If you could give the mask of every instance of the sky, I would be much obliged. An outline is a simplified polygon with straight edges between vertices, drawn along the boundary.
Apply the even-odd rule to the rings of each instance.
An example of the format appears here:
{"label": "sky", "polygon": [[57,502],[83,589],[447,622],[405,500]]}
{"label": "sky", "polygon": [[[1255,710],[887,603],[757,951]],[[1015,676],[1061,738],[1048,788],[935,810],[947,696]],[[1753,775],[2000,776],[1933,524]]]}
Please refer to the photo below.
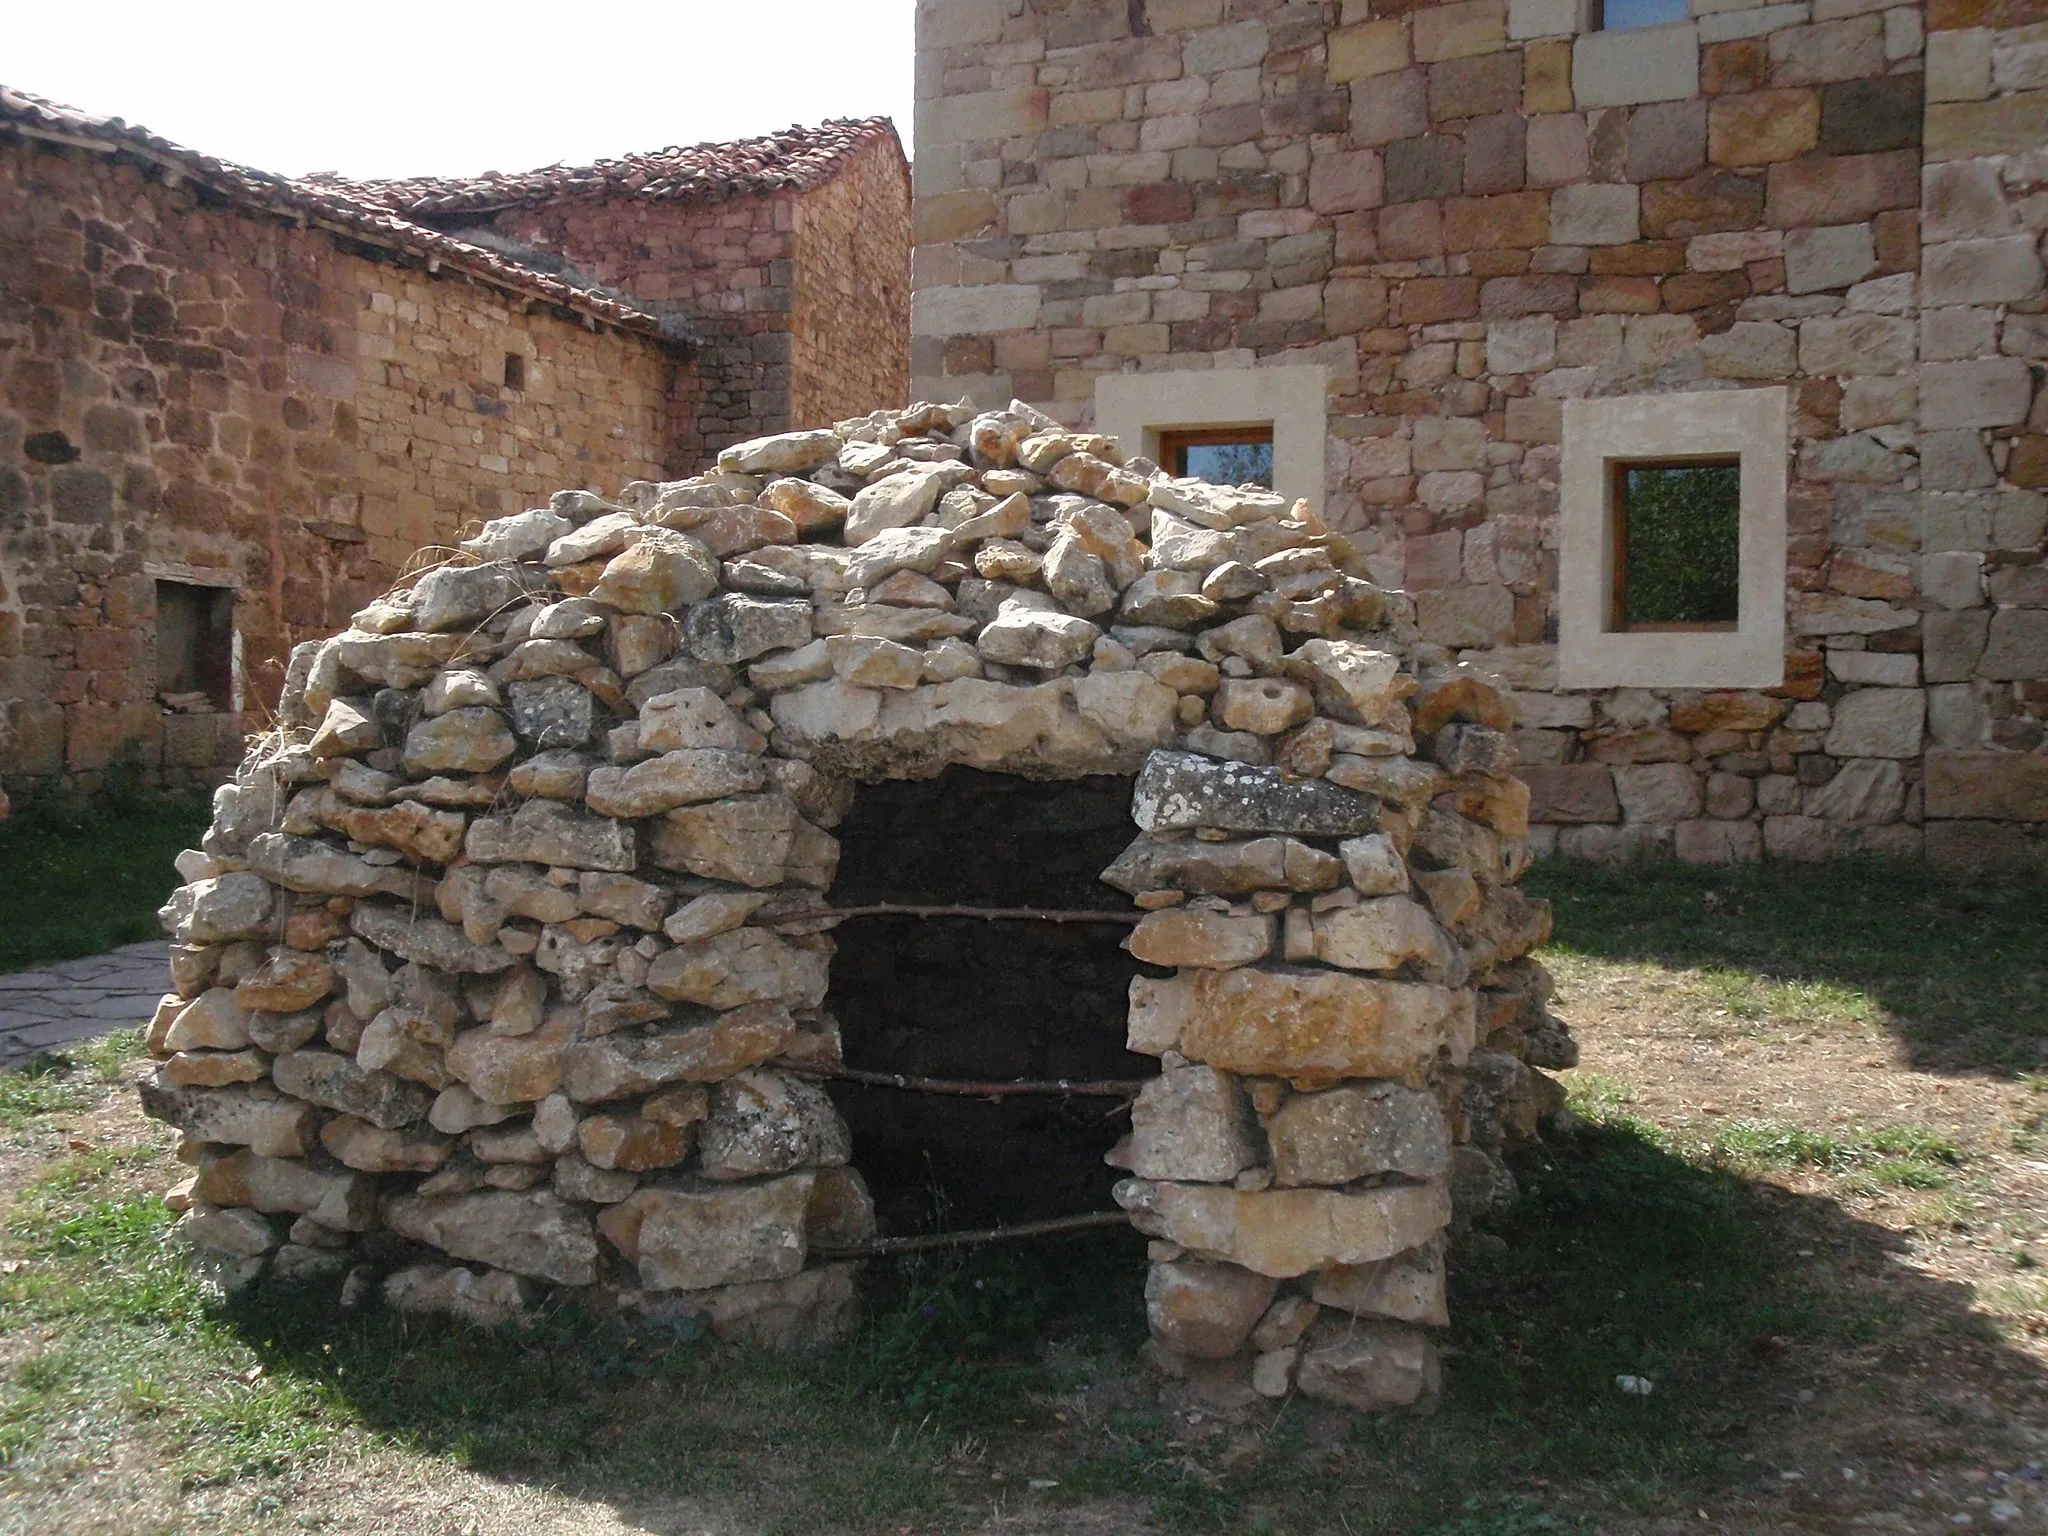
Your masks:
{"label": "sky", "polygon": [[913,84],[912,0],[611,0],[607,3],[447,0],[260,0],[105,0],[98,5],[26,4],[11,8],[0,45],[0,83],[100,115],[115,115],[196,151],[290,176],[325,169],[360,178],[518,170],[706,141],[739,138],[831,117],[889,115],[909,148]]}

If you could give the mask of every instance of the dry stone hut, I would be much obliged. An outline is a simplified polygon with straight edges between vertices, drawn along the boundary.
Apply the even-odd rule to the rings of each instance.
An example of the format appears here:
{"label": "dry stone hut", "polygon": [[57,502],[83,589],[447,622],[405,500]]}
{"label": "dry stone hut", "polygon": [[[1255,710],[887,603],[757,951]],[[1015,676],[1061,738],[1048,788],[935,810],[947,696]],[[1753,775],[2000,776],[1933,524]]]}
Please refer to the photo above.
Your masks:
{"label": "dry stone hut", "polygon": [[295,650],[277,731],[251,751],[167,908],[175,985],[151,1025],[146,1107],[185,1132],[184,1230],[230,1282],[325,1283],[481,1320],[521,1316],[544,1287],[572,1288],[630,1314],[696,1314],[722,1336],[796,1345],[843,1332],[876,1225],[916,1220],[927,1157],[965,1220],[1101,1214],[1151,1235],[1146,1304],[1161,1363],[1209,1388],[1394,1407],[1435,1391],[1447,1232],[1512,1189],[1500,1154],[1533,1135],[1575,1053],[1534,959],[1549,913],[1515,888],[1531,846],[1503,695],[1419,634],[1414,601],[1369,579],[1362,550],[1303,501],[1177,476],[1020,405],[920,406],[732,446],[708,475],[627,485],[614,501],[577,491],[484,525],[462,552],[362,609],[343,633]]}
{"label": "dry stone hut", "polygon": [[2048,862],[2047,304],[2041,246],[2048,219],[2048,7],[2021,0],[920,0],[913,387],[928,398],[1028,399],[1062,422],[1159,456],[1262,446],[1282,494],[1308,496],[1356,545],[1377,582],[1413,593],[1421,632],[1516,694],[1537,847],[1597,858],[1652,851],[1703,862],[1885,851],[1963,865]]}
{"label": "dry stone hut", "polygon": [[901,146],[886,119],[825,123],[758,138],[460,182],[346,183],[331,177],[292,180],[196,153],[139,128],[0,87],[0,776],[17,790],[60,777],[85,788],[125,756],[172,782],[216,783],[275,704],[291,646],[335,631],[424,545],[452,545],[469,522],[513,512],[563,486],[595,488],[686,473],[729,442],[905,399],[909,188]]}

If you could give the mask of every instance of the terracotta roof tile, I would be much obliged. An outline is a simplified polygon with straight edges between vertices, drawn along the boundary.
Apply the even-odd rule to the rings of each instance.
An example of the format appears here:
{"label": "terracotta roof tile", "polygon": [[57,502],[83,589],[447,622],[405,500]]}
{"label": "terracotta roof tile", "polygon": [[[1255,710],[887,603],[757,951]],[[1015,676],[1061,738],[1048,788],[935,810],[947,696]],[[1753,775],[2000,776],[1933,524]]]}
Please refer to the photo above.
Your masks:
{"label": "terracotta roof tile", "polygon": [[715,200],[733,196],[806,189],[832,177],[847,158],[864,145],[896,134],[889,118],[837,119],[743,140],[675,147],[577,166],[553,165],[521,173],[490,172],[467,178],[413,178],[358,182],[324,172],[304,179],[303,185],[337,191],[355,200],[418,218],[560,202],[619,198],[676,201]]}
{"label": "terracotta roof tile", "polygon": [[683,198],[811,186],[833,174],[839,162],[865,142],[895,131],[887,119],[845,120],[739,142],[673,149],[579,168],[551,167],[521,175],[356,183],[331,175],[292,179],[195,152],[115,117],[97,117],[0,84],[0,133],[10,131],[102,152],[125,152],[206,185],[235,202],[413,255],[432,264],[445,263],[489,283],[559,303],[616,328],[675,337],[680,320],[647,314],[625,295],[573,283],[413,220],[431,213],[472,211],[519,202],[614,195]]}

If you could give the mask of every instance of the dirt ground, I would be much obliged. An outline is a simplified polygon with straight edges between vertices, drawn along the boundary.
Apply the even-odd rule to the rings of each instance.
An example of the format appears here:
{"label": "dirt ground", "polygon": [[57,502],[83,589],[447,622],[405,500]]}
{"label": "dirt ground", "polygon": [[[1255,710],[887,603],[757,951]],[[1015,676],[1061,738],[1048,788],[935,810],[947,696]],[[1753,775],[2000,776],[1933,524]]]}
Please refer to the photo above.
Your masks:
{"label": "dirt ground", "polygon": [[[1872,1321],[1844,1332],[1759,1329],[1721,1373],[1657,1386],[1662,1392],[1726,1391],[1727,1405],[1689,1403],[1718,1471],[1646,1485],[1616,1474],[1556,1477],[1527,1462],[1502,1492],[1534,1502],[1409,1526],[1367,1519],[1376,1452],[1344,1418],[1296,1402],[1238,1417],[1172,1407],[1126,1488],[1076,1484],[1065,1470],[1103,1452],[1134,1403],[1157,1403],[1157,1382],[1133,1362],[1060,1377],[1014,1434],[938,1435],[902,1416],[845,1433],[844,1468],[831,1496],[792,1491],[810,1418],[838,1410],[797,1400],[715,1476],[657,1476],[600,1450],[555,1476],[472,1455],[462,1440],[356,1417],[299,1441],[229,1401],[265,1374],[264,1341],[222,1324],[198,1363],[137,1366],[110,1409],[93,1395],[59,1414],[52,1355],[81,1341],[35,1302],[35,1204],[80,1166],[100,1202],[160,1189],[175,1176],[170,1137],[117,1088],[85,1093],[76,1107],[23,1116],[0,1139],[0,1443],[0,1534],[305,1531],[466,1536],[748,1536],[780,1530],[1079,1532],[1097,1536],[1179,1529],[1498,1536],[1599,1531],[1612,1536],[2048,1530],[2048,1079],[2007,1067],[1938,1065],[1870,1001],[1747,991],[1695,969],[1556,952],[1557,1008],[1582,1044],[1573,1105],[1586,1120],[1629,1123],[1689,1161],[1720,1161],[1757,1126],[1791,1127],[1845,1143],[1872,1127],[1917,1127],[1949,1146],[1936,1177],[1874,1178],[1864,1167],[1762,1157],[1738,1169],[1792,1293]],[[668,1413],[729,1437],[762,1398],[712,1385],[623,1387],[625,1415]],[[188,1449],[221,1426],[284,1448],[228,1474],[194,1475]],[[1162,1486],[1209,1488],[1290,1458],[1241,1500],[1209,1508],[1161,1498]],[[898,1463],[943,1486],[939,1497],[864,1486]],[[172,1349],[183,1324],[152,1325],[142,1347]],[[1434,1445],[1427,1425],[1399,1429],[1404,1447]],[[310,1423],[333,1414],[325,1397],[294,1410]]]}
{"label": "dirt ground", "polygon": [[1711,1136],[1716,1121],[1765,1120],[1821,1129],[1903,1123],[1940,1131],[1963,1152],[1955,1185],[1935,1193],[1846,1183],[1812,1168],[1759,1175],[1804,1200],[1786,1216],[1812,1240],[1786,1257],[1829,1281],[1892,1300],[1896,1325],[1874,1344],[1836,1352],[1783,1353],[1772,1358],[1793,1408],[1756,1486],[1693,1522],[1652,1522],[1643,1531],[1927,1531],[1970,1527],[2048,1532],[2048,1250],[2048,1139],[2038,1129],[2048,1098],[2039,1079],[1926,1070],[1882,1023],[1832,1020],[1816,1027],[1746,1020],[1687,995],[1683,984],[1599,965],[1564,963],[1559,1007],[1583,1046],[1579,1076],[1598,1072],[1630,1087],[1629,1109],[1667,1129]]}

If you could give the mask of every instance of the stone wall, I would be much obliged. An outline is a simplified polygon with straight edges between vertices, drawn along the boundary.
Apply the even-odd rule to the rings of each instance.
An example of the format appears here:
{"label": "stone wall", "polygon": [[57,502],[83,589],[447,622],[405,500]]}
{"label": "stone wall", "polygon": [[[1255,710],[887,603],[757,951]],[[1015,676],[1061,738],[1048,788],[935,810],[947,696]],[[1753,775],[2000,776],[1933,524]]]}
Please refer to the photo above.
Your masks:
{"label": "stone wall", "polygon": [[[1312,362],[1329,370],[1328,519],[1358,540],[1377,579],[1415,594],[1424,637],[1483,667],[1518,695],[1539,845],[1602,858],[1645,850],[1710,861],[1864,851],[2024,857],[2028,842],[1983,829],[2048,821],[2040,418],[2041,8],[2034,0],[1936,6],[1936,99],[1923,104],[1923,7],[1835,0],[1768,6],[1700,0],[1688,25],[1586,33],[1573,0],[1144,0],[928,0],[920,6],[913,391],[931,398],[1024,396],[1067,423],[1087,424],[1102,374]],[[1768,385],[1792,391],[1784,685],[1764,691],[1559,690],[1556,650],[1560,407],[1569,398]],[[1921,272],[1923,115],[1931,262]]]}
{"label": "stone wall", "polygon": [[794,352],[788,426],[799,428],[817,427],[869,410],[876,401],[909,404],[908,327],[911,241],[908,171],[894,140],[875,140],[858,150],[834,177],[802,195],[797,204],[794,281],[789,321]]}
{"label": "stone wall", "polygon": [[[592,281],[624,293],[652,312],[682,317],[700,344],[696,364],[678,402],[678,433],[686,454],[675,462],[690,463],[734,440],[786,427],[792,371],[788,327],[794,266],[795,201],[789,194],[741,196],[707,203],[570,201],[510,209],[493,215],[481,228],[492,236],[555,255]],[[478,238],[476,224],[446,220],[443,225],[464,238]]]}
{"label": "stone wall", "polygon": [[886,400],[907,401],[908,209],[901,154],[892,138],[869,140],[830,178],[808,189],[682,200],[577,199],[506,209],[478,225],[455,217],[436,222],[471,239],[479,227],[494,238],[547,253],[657,314],[681,316],[699,341],[697,374],[688,383],[675,464],[690,464],[738,440],[797,427],[818,427]]}
{"label": "stone wall", "polygon": [[[1125,1043],[1161,1065],[1136,1091],[1113,1199],[1153,1241],[1145,1300],[1160,1363],[1214,1396],[1303,1394],[1364,1409],[1416,1404],[1436,1392],[1447,1236],[1513,1190],[1501,1153],[1531,1138],[1563,1093],[1542,1071],[1577,1059],[1531,951],[1548,936],[1549,910],[1514,887],[1528,861],[1527,806],[1497,690],[1417,639],[1413,603],[1363,577],[1364,553],[1302,502],[1167,477],[1018,403],[994,413],[925,405],[734,446],[710,475],[626,487],[615,503],[579,491],[485,526],[460,552],[296,651],[278,733],[251,752],[165,910],[175,984],[151,1023],[144,1106],[186,1133],[182,1230],[225,1283],[346,1284],[347,1293],[489,1321],[523,1318],[544,1285],[631,1316],[702,1317],[717,1335],[790,1345],[838,1335],[852,1320],[852,1258],[877,1224],[845,1124],[819,1085],[843,1065],[832,980],[839,838],[857,780],[937,778],[955,764],[1014,776],[1043,817],[1104,831],[1101,800],[1051,781],[1136,774],[1101,882],[1130,898]],[[989,1077],[1063,1064],[1049,1037],[1036,1061],[992,1051]],[[1085,843],[1072,839],[1046,862],[1055,891]]]}
{"label": "stone wall", "polygon": [[2039,387],[2048,349],[2048,312],[2040,248],[2048,139],[2048,5],[1937,3],[1929,11],[1921,369],[1923,650],[1930,736],[1925,781],[1928,849],[1959,862],[1988,862],[2010,854],[2014,822],[2048,822],[2048,756],[2039,750],[2048,711],[2048,565],[2042,564],[2043,488],[2048,486],[2048,392]]}
{"label": "stone wall", "polygon": [[[329,632],[425,545],[448,544],[472,521],[505,514],[559,486],[659,474],[673,451],[665,423],[677,362],[645,337],[598,327],[461,277],[389,261],[387,252],[168,185],[125,158],[0,139],[0,704],[0,775],[16,786],[53,774],[92,777],[130,750],[174,780],[212,780],[242,755],[241,724],[233,714],[163,714],[156,699],[155,584],[158,575],[233,586],[249,726],[276,700],[286,653],[298,638]],[[504,388],[505,355],[526,358],[525,389]]]}

